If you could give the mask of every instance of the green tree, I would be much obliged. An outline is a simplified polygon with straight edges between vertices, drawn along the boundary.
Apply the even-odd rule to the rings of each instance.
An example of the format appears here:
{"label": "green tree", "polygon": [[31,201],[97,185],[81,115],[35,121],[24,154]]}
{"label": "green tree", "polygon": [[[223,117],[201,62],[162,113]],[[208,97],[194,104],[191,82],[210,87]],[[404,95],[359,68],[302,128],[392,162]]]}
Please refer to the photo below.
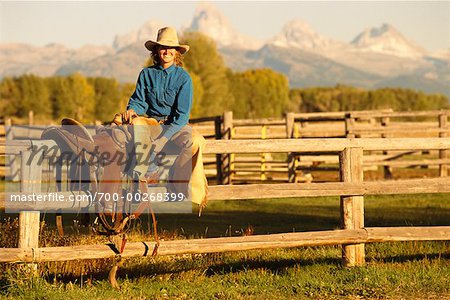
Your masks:
{"label": "green tree", "polygon": [[20,117],[26,117],[29,111],[33,111],[35,115],[47,116],[51,116],[52,112],[52,105],[50,99],[50,93],[46,83],[46,80],[38,76],[34,75],[30,75],[26,74],[16,79],[17,86],[20,92],[20,102],[17,108],[17,115]]}
{"label": "green tree", "polygon": [[2,111],[4,116],[16,116],[20,107],[20,91],[17,84],[17,80],[9,77],[4,78],[0,84],[0,111]]}
{"label": "green tree", "polygon": [[205,108],[201,105],[204,94],[205,93],[204,88],[202,84],[201,78],[197,75],[191,71],[190,75],[192,79],[193,85],[193,103],[191,111],[191,117],[201,117],[207,115],[207,113],[205,113]]}
{"label": "green tree", "polygon": [[95,113],[94,111],[95,118],[105,121],[112,120],[113,116],[117,113],[121,111],[121,97],[119,84],[117,80],[113,78],[96,77],[94,78],[89,78],[88,81],[91,86],[93,86],[95,94]]}
{"label": "green tree", "polygon": [[420,110],[429,110],[444,109],[449,107],[448,99],[444,96],[439,94],[435,94],[427,95],[422,92],[409,89],[397,88],[383,88],[372,90],[368,90],[342,85],[338,85],[334,87],[317,87],[302,89],[294,89],[290,91],[290,96],[291,106],[296,107],[303,112],[328,111],[348,111],[355,110],[392,109],[397,111]]}
{"label": "green tree", "polygon": [[257,70],[251,70],[240,73],[230,74],[230,80],[233,87],[233,91],[235,102],[233,107],[233,111],[236,117],[247,118],[270,117],[280,117],[287,109],[289,105],[289,90],[288,81],[285,76],[270,69],[261,69]]}
{"label": "green tree", "polygon": [[66,117],[72,117],[80,121],[86,122],[94,120],[95,104],[95,92],[93,87],[88,82],[86,78],[79,74],[76,73],[67,77],[57,77],[50,80],[50,83],[52,92],[52,96],[51,96],[55,110],[54,116],[59,119]]}
{"label": "green tree", "polygon": [[[206,36],[196,32],[188,32],[183,35],[184,42],[190,45],[190,51],[185,55],[184,62],[186,68],[192,77],[198,76],[199,80],[195,80],[194,84],[198,85],[201,81],[201,87],[194,87],[197,91],[194,104],[195,114],[201,116],[222,114],[225,111],[231,109],[233,105],[233,101],[227,76],[227,69],[220,54],[218,52],[214,41]],[[203,94],[199,95],[201,90],[203,90]]]}
{"label": "green tree", "polygon": [[120,91],[119,112],[125,111],[128,104],[129,100],[135,89],[135,87],[136,85],[132,83],[125,83],[121,84],[119,89]]}

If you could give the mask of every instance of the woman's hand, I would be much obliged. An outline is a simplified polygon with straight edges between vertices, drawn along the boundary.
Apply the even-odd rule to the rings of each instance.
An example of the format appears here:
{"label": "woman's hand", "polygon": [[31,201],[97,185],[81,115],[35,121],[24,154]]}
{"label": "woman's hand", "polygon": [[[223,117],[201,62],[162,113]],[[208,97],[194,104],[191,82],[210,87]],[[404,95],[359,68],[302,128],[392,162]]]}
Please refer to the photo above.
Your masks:
{"label": "woman's hand", "polygon": [[137,117],[138,116],[136,112],[132,109],[130,109],[122,113],[122,121],[125,123],[130,123],[133,117]]}

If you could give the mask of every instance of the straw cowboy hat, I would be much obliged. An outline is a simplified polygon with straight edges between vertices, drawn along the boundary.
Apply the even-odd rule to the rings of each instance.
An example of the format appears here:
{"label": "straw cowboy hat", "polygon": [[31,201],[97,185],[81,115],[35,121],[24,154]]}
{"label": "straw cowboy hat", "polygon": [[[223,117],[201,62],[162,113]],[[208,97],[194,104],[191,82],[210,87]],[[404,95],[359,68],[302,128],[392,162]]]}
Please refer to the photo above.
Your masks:
{"label": "straw cowboy hat", "polygon": [[189,49],[190,47],[187,45],[180,45],[178,39],[177,33],[175,29],[172,27],[165,27],[158,30],[157,42],[150,40],[145,43],[145,46],[148,50],[153,51],[155,47],[156,46],[160,45],[161,46],[167,46],[177,48],[180,52],[182,54],[186,53]]}

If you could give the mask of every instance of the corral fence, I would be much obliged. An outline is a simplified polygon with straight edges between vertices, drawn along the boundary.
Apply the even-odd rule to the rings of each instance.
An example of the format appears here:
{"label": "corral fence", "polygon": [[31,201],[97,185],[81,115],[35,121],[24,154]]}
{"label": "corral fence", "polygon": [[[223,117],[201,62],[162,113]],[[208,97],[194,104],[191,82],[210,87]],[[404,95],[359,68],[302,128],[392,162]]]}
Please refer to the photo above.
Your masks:
{"label": "corral fence", "polygon": [[[4,145],[6,142],[6,132],[5,119],[2,117],[0,117],[0,145]],[[9,170],[9,166],[7,165],[7,161],[6,157],[0,154],[0,177],[4,177],[6,175],[7,171],[8,168]]]}
{"label": "corral fence", "polygon": [[[387,109],[383,110],[307,113],[287,113],[284,118],[248,119],[234,119],[231,111],[219,116],[191,119],[190,124],[208,140],[262,140],[266,139],[347,138],[430,137],[449,137],[450,127],[448,120],[450,110],[397,112]],[[205,168],[209,181],[219,184],[230,184],[272,182],[308,182],[315,181],[311,174],[316,171],[338,171],[339,157],[332,153],[319,153],[305,151],[299,148],[297,152],[279,154],[267,153],[259,153],[243,154],[239,153],[223,154],[208,154],[204,156]],[[393,168],[436,168],[440,177],[447,176],[450,162],[447,151],[409,151],[373,151],[364,156],[364,170],[376,170],[382,166],[385,179],[393,178]],[[9,131],[0,125],[0,131],[6,131],[5,138],[9,141],[20,139],[39,139],[44,126],[13,125]],[[21,162],[14,156],[8,156],[3,166],[0,166],[0,175],[7,176],[13,180],[19,180],[18,168]],[[5,119],[6,128],[11,125],[10,119]],[[28,120],[32,125],[32,113]]]}
{"label": "corral fence", "polygon": [[[292,153],[303,151],[314,153],[339,153],[340,182],[310,183],[284,183],[210,186],[209,200],[237,200],[271,198],[334,196],[340,196],[340,207],[341,229],[336,230],[288,233],[250,236],[161,241],[158,252],[159,255],[218,252],[243,250],[326,245],[342,245],[342,259],[345,266],[363,265],[365,261],[364,243],[384,242],[450,240],[450,226],[410,227],[364,227],[364,196],[369,195],[433,193],[450,193],[450,178],[445,178],[392,180],[388,181],[363,181],[363,166],[365,154],[375,151],[422,151],[426,150],[445,151],[450,149],[450,137],[439,138],[365,138],[289,139],[241,140],[208,140],[205,149],[205,154],[218,155],[272,153]],[[58,247],[39,247],[39,203],[34,202],[26,205],[22,204],[19,219],[19,241],[18,248],[5,248],[0,251],[0,262],[6,263],[19,262],[33,263],[51,261],[61,261],[85,259],[114,258],[116,254],[109,245],[93,245]],[[42,193],[42,165],[36,164],[32,161],[31,165],[24,163],[31,157],[30,148],[33,144],[39,148],[46,146],[51,147],[55,145],[53,141],[23,141],[13,141],[7,148],[0,149],[6,155],[20,155],[22,163],[20,171],[21,181],[21,193]],[[150,256],[155,242],[147,241],[128,244],[121,257]],[[77,205],[90,205],[80,201]],[[47,203],[46,209],[51,210]]]}
{"label": "corral fence", "polygon": [[[28,112],[28,117],[26,120],[27,125],[20,125],[14,124],[13,128],[13,122],[11,118],[3,117],[0,120],[0,145],[5,145],[7,141],[11,141],[15,139],[36,139],[40,138],[40,133],[46,128],[42,126],[37,128],[39,133],[39,137],[33,137],[38,135],[37,134],[33,135],[32,130],[34,122],[34,114],[33,110]],[[0,177],[6,177],[12,180],[19,180],[19,165],[20,163],[17,157],[13,155],[5,156],[4,153],[0,152]],[[25,128],[22,130],[18,128]],[[16,130],[19,129],[19,132]]]}
{"label": "corral fence", "polygon": [[[206,137],[212,139],[238,140],[243,139],[279,139],[292,138],[296,139],[315,138],[364,138],[413,137],[447,137],[450,131],[448,120],[449,110],[429,111],[395,112],[390,109],[382,110],[309,113],[287,113],[283,119],[270,118],[262,119],[233,119],[233,112],[226,112],[221,116],[193,120],[193,126]],[[310,176],[312,171],[337,170],[339,161],[337,156],[329,153],[315,153],[300,149],[296,152],[286,153],[282,155],[267,153],[245,154],[234,153],[227,155],[206,156],[205,161],[209,175],[216,178],[217,182],[221,184],[230,184],[264,182],[309,182],[314,179]],[[438,168],[439,176],[443,177],[448,175],[448,166],[450,162],[446,150],[437,152],[423,151],[373,151],[364,156],[364,170],[375,170],[381,166],[384,172],[384,179],[392,178],[392,168]]]}

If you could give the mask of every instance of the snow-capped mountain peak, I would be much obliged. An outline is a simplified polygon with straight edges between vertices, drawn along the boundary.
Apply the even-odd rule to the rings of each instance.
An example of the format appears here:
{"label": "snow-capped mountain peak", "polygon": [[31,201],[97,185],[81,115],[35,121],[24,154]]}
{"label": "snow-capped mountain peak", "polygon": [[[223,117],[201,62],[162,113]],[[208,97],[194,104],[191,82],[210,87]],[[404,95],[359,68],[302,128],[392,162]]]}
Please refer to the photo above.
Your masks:
{"label": "snow-capped mountain peak", "polygon": [[114,49],[118,50],[127,46],[133,44],[137,42],[144,42],[150,39],[156,39],[157,35],[159,29],[167,25],[160,21],[152,19],[148,21],[142,26],[137,29],[122,35],[117,35],[114,40],[113,45]]}
{"label": "snow-capped mountain peak", "polygon": [[213,5],[203,2],[198,5],[191,23],[187,30],[193,31],[197,31],[206,35],[213,39],[219,47],[232,47],[249,50],[253,49],[257,49],[261,47],[263,43],[256,39],[242,34],[232,26],[227,18],[218,10]]}
{"label": "snow-capped mountain peak", "polygon": [[310,50],[319,51],[324,50],[335,42],[327,38],[322,36],[312,29],[311,26],[302,20],[298,19],[294,19],[289,22],[285,24],[280,33],[274,37],[270,43],[276,46],[281,47],[290,47],[297,48],[305,50]]}
{"label": "snow-capped mountain peak", "polygon": [[363,51],[380,53],[410,58],[418,58],[426,55],[426,50],[422,48],[406,38],[396,29],[392,25],[384,24],[377,28],[368,28],[358,35],[351,43],[354,46]]}

